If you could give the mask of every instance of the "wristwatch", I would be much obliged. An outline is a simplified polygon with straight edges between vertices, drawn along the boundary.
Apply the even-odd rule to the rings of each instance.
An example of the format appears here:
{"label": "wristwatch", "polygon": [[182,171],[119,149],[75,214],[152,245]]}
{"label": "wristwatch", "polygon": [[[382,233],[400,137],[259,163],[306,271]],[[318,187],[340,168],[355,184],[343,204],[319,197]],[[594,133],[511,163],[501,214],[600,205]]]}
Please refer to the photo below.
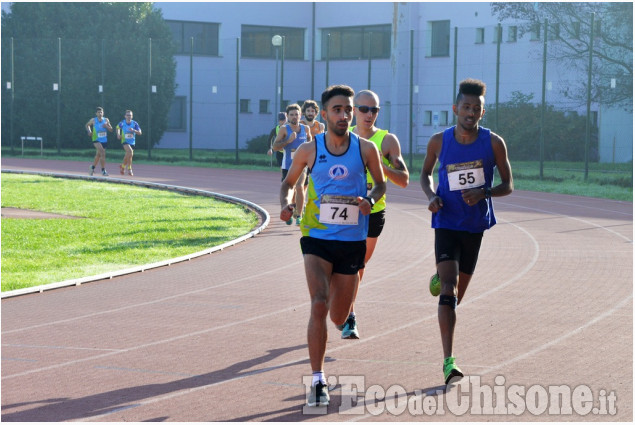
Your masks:
{"label": "wristwatch", "polygon": [[375,204],[375,200],[372,197],[368,196],[363,197],[370,205],[372,208]]}
{"label": "wristwatch", "polygon": [[485,199],[487,199],[491,198],[491,187],[487,187],[485,188],[484,189],[484,193]]}

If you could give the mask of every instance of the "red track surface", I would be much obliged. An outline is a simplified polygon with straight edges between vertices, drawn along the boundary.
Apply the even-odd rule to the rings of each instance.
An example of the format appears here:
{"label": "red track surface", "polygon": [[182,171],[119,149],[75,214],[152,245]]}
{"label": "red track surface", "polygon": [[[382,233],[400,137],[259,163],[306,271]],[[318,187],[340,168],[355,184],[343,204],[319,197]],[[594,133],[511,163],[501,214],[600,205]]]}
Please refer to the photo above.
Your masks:
{"label": "red track surface", "polygon": [[[444,403],[432,417],[420,410],[421,392],[431,394],[442,388],[442,354],[436,314],[438,300],[428,293],[427,281],[434,269],[433,234],[417,180],[404,190],[390,185],[387,224],[365,274],[356,304],[361,337],[358,341],[343,340],[331,325],[325,370],[332,382],[353,376],[364,381],[359,393],[362,403],[355,409],[346,409],[347,398],[338,384],[332,391],[329,409],[304,411],[305,391],[303,376],[310,375],[306,338],[309,305],[299,244],[299,228],[278,221],[279,172],[266,172],[136,165],[134,179],[198,188],[246,199],[265,207],[273,217],[270,227],[254,238],[223,251],[180,264],[75,287],[2,300],[2,421],[445,421],[587,421],[633,421],[633,203],[520,191],[494,201],[499,223],[485,235],[476,274],[459,309],[454,352],[465,373],[481,379],[481,398],[487,399],[485,384],[496,385],[494,399],[504,393],[504,405],[515,406],[509,397],[518,384],[530,395],[546,394],[550,386],[567,386],[575,394],[573,415],[549,414],[559,406],[526,400],[526,405],[544,411],[536,416],[521,403],[520,415],[480,414],[473,398],[477,387],[453,387],[447,394],[425,396],[424,403]],[[89,164],[80,162],[3,159],[2,168],[84,174]],[[615,395],[616,414],[582,414],[585,385],[598,408]],[[406,395],[376,400],[372,391],[391,388],[403,388]],[[449,404],[456,397],[469,403],[465,415]],[[410,402],[403,414],[389,406]]]}

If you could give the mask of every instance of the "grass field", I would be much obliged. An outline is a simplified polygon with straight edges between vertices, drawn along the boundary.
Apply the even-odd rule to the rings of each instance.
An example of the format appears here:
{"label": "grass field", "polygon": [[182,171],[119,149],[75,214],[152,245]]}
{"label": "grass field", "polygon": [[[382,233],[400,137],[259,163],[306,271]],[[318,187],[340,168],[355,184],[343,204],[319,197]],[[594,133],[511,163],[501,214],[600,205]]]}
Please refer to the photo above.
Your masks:
{"label": "grass field", "polygon": [[173,192],[110,183],[2,173],[2,206],[50,212],[79,218],[33,219],[3,218],[1,227],[2,247],[2,291],[6,291],[103,273],[163,260],[201,251],[244,235],[256,226],[258,219],[254,213],[241,206],[218,201],[209,197],[185,195]]}
{"label": "grass field", "polygon": [[[511,156],[510,160],[512,167],[515,189],[522,190],[557,193],[612,199],[633,202],[633,163],[608,164],[604,163],[589,163],[588,176],[585,181],[584,163],[564,162],[544,162],[543,167],[543,176],[540,178],[540,164],[536,161],[515,161]],[[225,168],[280,171],[273,160],[264,153],[253,153],[242,151],[219,151],[194,149],[191,161],[189,149],[157,149],[152,150],[150,160],[147,152],[142,149],[136,151],[134,163],[158,164],[218,168]],[[94,157],[94,148],[81,150],[63,148],[59,154],[56,149],[45,149],[43,159],[59,159],[91,162]],[[406,153],[404,158],[411,174],[411,185],[418,185],[424,154],[413,155],[412,160]],[[107,153],[107,163],[120,163],[124,152],[120,149],[109,149]],[[40,148],[25,148],[25,157],[40,158]],[[15,149],[13,156],[9,148],[2,146],[2,157],[20,157],[20,148]]]}

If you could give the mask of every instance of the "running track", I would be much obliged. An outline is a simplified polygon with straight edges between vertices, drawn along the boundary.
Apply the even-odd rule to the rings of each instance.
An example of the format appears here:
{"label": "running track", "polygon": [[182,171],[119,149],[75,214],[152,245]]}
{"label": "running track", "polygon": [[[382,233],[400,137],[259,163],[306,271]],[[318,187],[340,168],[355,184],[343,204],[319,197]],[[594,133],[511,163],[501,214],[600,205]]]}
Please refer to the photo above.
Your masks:
{"label": "running track", "polygon": [[[454,352],[465,373],[480,377],[482,386],[497,384],[507,395],[513,385],[520,385],[532,394],[541,394],[551,386],[566,386],[573,391],[591,388],[593,400],[615,395],[615,415],[549,414],[549,408],[537,416],[525,408],[519,415],[480,414],[472,401],[466,414],[447,408],[431,417],[417,409],[391,410],[381,406],[409,402],[416,406],[417,396],[440,390],[442,353],[436,317],[437,300],[427,292],[427,281],[434,268],[433,237],[418,180],[403,189],[390,185],[386,227],[363,280],[356,307],[362,340],[344,341],[331,324],[325,369],[331,379],[353,375],[364,381],[359,396],[367,402],[347,411],[340,384],[331,391],[331,405],[325,411],[304,412],[304,376],[310,373],[306,340],[309,305],[298,239],[300,230],[278,221],[279,172],[269,172],[135,165],[135,179],[202,189],[250,200],[268,209],[273,221],[264,232],[233,247],[188,262],[79,286],[2,300],[2,421],[11,421],[485,421],[578,421],[633,421],[633,203],[519,191],[494,201],[499,223],[485,235],[476,274],[459,309]],[[83,174],[88,167],[85,162],[3,159],[1,168]],[[377,400],[367,389],[385,389],[403,387],[405,395]],[[452,394],[462,394],[456,386],[447,394],[427,396],[425,400],[446,403]],[[540,407],[539,401],[525,404]]]}

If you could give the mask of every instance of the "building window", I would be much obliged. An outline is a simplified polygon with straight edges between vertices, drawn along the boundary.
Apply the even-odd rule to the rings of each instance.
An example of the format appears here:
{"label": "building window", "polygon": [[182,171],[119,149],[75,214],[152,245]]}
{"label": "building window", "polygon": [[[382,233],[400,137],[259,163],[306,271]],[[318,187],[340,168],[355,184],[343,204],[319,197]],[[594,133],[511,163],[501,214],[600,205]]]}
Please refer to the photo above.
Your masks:
{"label": "building window", "polygon": [[426,126],[431,126],[432,124],[432,111],[426,110],[428,111],[424,111],[423,118],[423,125]]}
{"label": "building window", "polygon": [[171,104],[168,112],[167,123],[166,131],[186,131],[186,96],[175,96]]}
{"label": "building window", "polygon": [[600,19],[596,19],[595,21],[594,19],[594,27],[593,31],[594,33],[594,37],[599,37],[602,35],[601,30],[601,21]]}
{"label": "building window", "polygon": [[176,46],[176,54],[190,54],[191,50],[191,38],[194,37],[193,53],[197,55],[214,56],[219,56],[219,24],[212,23],[175,21],[166,20],[166,22],[173,32],[174,39]]}
{"label": "building window", "polygon": [[447,125],[448,123],[448,111],[440,111],[439,116],[439,125]]}
{"label": "building window", "polygon": [[251,103],[250,99],[240,99],[240,113],[251,113]]}
{"label": "building window", "polygon": [[373,26],[345,27],[331,28],[325,28],[321,30],[321,56],[322,60],[328,59],[362,59],[375,58],[389,58],[391,53],[391,25],[375,25]]}
{"label": "building window", "polygon": [[590,116],[592,125],[596,127],[598,126],[598,111],[590,111]]}
{"label": "building window", "polygon": [[560,38],[560,26],[557,22],[556,24],[549,25],[548,34],[548,40],[556,40]]}
{"label": "building window", "polygon": [[[301,28],[278,27],[247,25],[242,25],[241,30],[241,53],[242,57],[257,58],[276,58],[276,47],[272,45],[272,39],[275,34],[284,37],[284,55],[285,59],[304,59],[304,38],[305,30]],[[280,50],[278,58],[283,54]]]}
{"label": "building window", "polygon": [[482,44],[484,43],[485,35],[485,28],[481,28],[476,28],[476,34],[475,43],[478,44]]}
{"label": "building window", "polygon": [[264,114],[270,113],[270,100],[266,99],[261,99],[259,102],[259,113]]}
{"label": "building window", "polygon": [[508,34],[507,41],[510,42],[516,42],[517,40],[517,26],[510,26],[508,29]]}
{"label": "building window", "polygon": [[432,21],[428,23],[430,37],[429,38],[429,56],[436,57],[449,56],[450,42],[450,20],[444,21]]}
{"label": "building window", "polygon": [[538,23],[531,25],[530,32],[530,40],[533,41],[537,41],[541,40],[540,30],[541,26],[542,25]]}
{"label": "building window", "polygon": [[579,21],[577,22],[575,22],[571,23],[571,38],[575,39],[579,39],[580,37],[580,29],[581,25]]}
{"label": "building window", "polygon": [[502,27],[497,26],[493,28],[492,42],[494,43],[498,43],[500,39],[501,42],[502,40]]}

